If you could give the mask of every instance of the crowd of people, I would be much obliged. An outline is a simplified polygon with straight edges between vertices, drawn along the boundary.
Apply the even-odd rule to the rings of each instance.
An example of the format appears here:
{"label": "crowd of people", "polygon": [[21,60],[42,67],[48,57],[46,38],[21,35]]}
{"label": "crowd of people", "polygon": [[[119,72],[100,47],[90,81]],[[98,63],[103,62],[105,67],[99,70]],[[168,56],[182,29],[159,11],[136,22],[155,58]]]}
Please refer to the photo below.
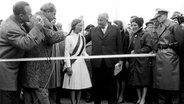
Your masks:
{"label": "crowd of people", "polygon": [[[101,104],[102,100],[106,100],[108,104],[119,104],[127,102],[132,102],[138,104],[184,104],[184,71],[182,70],[184,63],[184,19],[183,14],[177,11],[173,13],[171,18],[168,17],[168,11],[160,8],[156,9],[155,16],[145,23],[146,27],[143,29],[144,21],[143,17],[135,16],[131,16],[130,22],[126,28],[121,20],[109,21],[108,13],[103,13],[99,14],[97,20],[98,24],[96,27],[92,24],[88,25],[83,33],[83,20],[79,18],[75,19],[71,22],[71,29],[69,33],[63,32],[61,23],[56,23],[56,6],[52,3],[46,3],[41,6],[39,11],[32,15],[32,9],[28,2],[22,1],[14,3],[13,10],[13,14],[5,20],[3,20],[0,26],[0,58],[4,59],[46,57],[49,60],[39,61],[29,61],[21,62],[17,61],[13,62],[0,62],[0,104],[61,104],[60,100],[63,93],[61,90],[68,90],[72,104],[80,104],[82,94],[85,94],[86,102],[94,101],[94,104]],[[58,60],[51,60],[50,57],[76,57],[93,55],[98,56],[105,55],[130,54],[145,54],[143,53],[156,54],[156,57],[112,58],[82,59],[83,58]],[[118,73],[114,74],[117,66],[120,68]]]}

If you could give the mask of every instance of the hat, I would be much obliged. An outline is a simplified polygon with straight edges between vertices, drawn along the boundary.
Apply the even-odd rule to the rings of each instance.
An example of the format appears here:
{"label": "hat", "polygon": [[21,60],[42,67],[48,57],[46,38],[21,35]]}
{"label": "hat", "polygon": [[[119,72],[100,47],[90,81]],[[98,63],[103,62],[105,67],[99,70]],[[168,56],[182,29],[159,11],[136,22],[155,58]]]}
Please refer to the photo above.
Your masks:
{"label": "hat", "polygon": [[177,11],[175,11],[172,16],[171,19],[174,19],[179,16],[183,16],[181,15],[183,14]]}
{"label": "hat", "polygon": [[168,11],[164,9],[158,8],[156,9],[156,13],[154,17],[153,19],[152,17],[153,20],[156,19],[162,15],[165,15],[166,14],[167,16],[168,12]]}
{"label": "hat", "polygon": [[132,23],[133,22],[137,23],[139,27],[142,27],[144,22],[143,18],[141,17],[137,17],[135,18],[130,22]]}
{"label": "hat", "polygon": [[94,25],[90,24],[87,26],[86,26],[85,30],[92,29],[90,28],[96,27]]}
{"label": "hat", "polygon": [[147,26],[149,25],[147,24],[154,24],[154,21],[150,21],[152,20],[149,21],[144,24]]}
{"label": "hat", "polygon": [[161,8],[157,8],[156,11],[158,14],[168,14],[168,11],[166,10]]}

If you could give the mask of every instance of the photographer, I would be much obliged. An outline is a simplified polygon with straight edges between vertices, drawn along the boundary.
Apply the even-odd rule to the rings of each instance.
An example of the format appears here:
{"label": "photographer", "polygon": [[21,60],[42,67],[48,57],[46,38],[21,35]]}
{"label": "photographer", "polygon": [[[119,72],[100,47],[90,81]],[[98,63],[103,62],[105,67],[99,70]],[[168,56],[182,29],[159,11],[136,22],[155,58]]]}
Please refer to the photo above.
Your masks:
{"label": "photographer", "polygon": [[184,71],[182,70],[184,67],[184,53],[183,55],[184,51],[184,44],[183,46],[184,42],[184,25],[183,27],[184,22],[184,18],[182,14],[180,12],[176,11],[177,12],[174,12],[171,18],[173,20],[177,22],[177,23],[174,29],[177,33],[177,35],[175,35],[175,37],[178,42],[178,52],[179,56],[180,60],[179,58],[180,64],[180,87],[181,93],[180,100],[180,104],[183,104],[184,102],[184,82],[183,84],[184,80],[184,76],[183,78],[184,74]]}
{"label": "photographer", "polygon": [[[51,80],[52,82],[52,78],[54,74],[52,74],[54,71],[53,66],[53,62],[50,60],[46,60],[44,61],[34,61],[24,62],[21,72],[21,82],[23,89],[24,103],[27,104],[31,104],[32,102],[35,104],[39,103],[40,104],[51,104],[55,103],[56,99],[56,90],[54,84],[52,87],[50,81]],[[53,28],[53,23],[55,22],[56,16],[55,18],[56,12],[56,8],[54,4],[52,3],[46,3],[42,5],[39,12],[38,12],[33,16],[38,16],[44,23],[41,33],[44,34],[45,38],[40,43],[40,44],[29,51],[26,52],[25,55],[26,58],[37,57],[46,57],[49,59],[52,55],[53,51],[52,51],[54,44],[64,40],[65,39],[64,32],[60,31],[54,31]]]}

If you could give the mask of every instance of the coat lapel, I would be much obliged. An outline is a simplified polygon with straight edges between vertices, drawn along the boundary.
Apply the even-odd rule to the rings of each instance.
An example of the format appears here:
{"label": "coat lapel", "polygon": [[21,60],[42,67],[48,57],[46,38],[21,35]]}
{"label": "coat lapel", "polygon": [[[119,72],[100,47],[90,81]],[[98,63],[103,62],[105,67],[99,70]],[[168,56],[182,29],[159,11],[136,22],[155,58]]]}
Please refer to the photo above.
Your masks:
{"label": "coat lapel", "polygon": [[160,36],[166,31],[170,24],[169,20],[166,20],[165,23],[164,22],[161,26],[160,24],[158,28],[157,27],[158,31],[157,29],[158,37],[162,37]]}
{"label": "coat lapel", "polygon": [[108,25],[107,29],[103,37],[103,38],[107,37],[110,32],[112,28],[111,29],[110,25]]}
{"label": "coat lapel", "polygon": [[102,28],[98,27],[98,34],[101,39],[103,39],[104,34],[101,29]]}
{"label": "coat lapel", "polygon": [[20,28],[22,30],[26,33],[27,33],[25,28],[17,21],[13,15],[9,18],[11,18],[11,20],[15,22]]}
{"label": "coat lapel", "polygon": [[163,26],[159,25],[157,33],[158,33],[158,37],[159,36],[162,34],[166,27],[164,27],[166,26],[162,24],[162,25]]}

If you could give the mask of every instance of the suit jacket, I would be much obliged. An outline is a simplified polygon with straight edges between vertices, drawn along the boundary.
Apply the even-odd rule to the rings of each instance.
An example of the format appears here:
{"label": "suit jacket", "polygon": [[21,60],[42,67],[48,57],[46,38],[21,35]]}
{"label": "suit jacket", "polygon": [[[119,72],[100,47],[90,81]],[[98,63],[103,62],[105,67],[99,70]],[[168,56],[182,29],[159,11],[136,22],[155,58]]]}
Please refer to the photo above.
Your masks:
{"label": "suit jacket", "polygon": [[[15,58],[21,58],[23,57],[25,52],[24,50],[29,50],[39,44],[44,37],[42,33],[40,31],[38,26],[34,26],[30,32],[28,34],[26,31],[24,27],[16,20],[15,19],[13,15],[11,16],[1,24],[0,33],[0,58],[4,59]],[[18,78],[17,80],[20,64],[20,62],[0,62],[0,89],[3,90],[9,91],[13,91],[17,90],[18,86]]]}
{"label": "suit jacket", "polygon": [[[95,27],[94,29],[90,30],[89,34],[85,36],[86,38],[86,42],[92,41],[92,55],[112,55],[121,54],[122,52],[122,39],[120,31],[117,27],[112,25],[108,24],[107,31],[106,29],[105,35],[102,31],[100,27]],[[111,68],[115,66],[114,65],[118,62],[118,58],[106,58],[104,59],[107,66],[107,67]],[[90,62],[92,62],[92,66],[96,68],[99,68],[101,64],[102,60],[101,58],[99,59],[94,59]]]}

